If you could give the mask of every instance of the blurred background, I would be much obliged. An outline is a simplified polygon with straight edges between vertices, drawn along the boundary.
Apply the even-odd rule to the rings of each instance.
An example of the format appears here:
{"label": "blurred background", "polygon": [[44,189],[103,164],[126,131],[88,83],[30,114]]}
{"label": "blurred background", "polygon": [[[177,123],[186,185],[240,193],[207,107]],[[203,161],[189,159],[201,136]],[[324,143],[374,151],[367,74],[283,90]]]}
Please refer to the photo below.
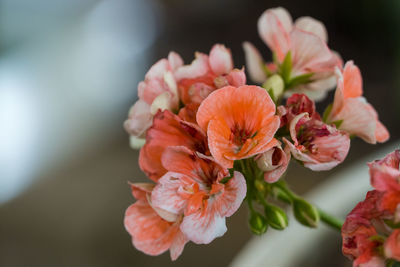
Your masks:
{"label": "blurred background", "polygon": [[[227,266],[251,236],[247,224],[246,206],[228,220],[228,233],[206,246],[188,244],[177,262],[171,264],[168,253],[158,257],[149,257],[134,249],[123,226],[124,211],[133,201],[127,181],[145,181],[145,176],[138,168],[138,152],[129,148],[128,136],[121,127],[129,108],[137,98],[136,86],[153,63],[173,50],[182,55],[186,63],[190,63],[196,51],[208,53],[214,43],[223,43],[232,50],[236,68],[244,65],[243,41],[252,41],[264,54],[264,59],[270,59],[270,53],[257,34],[257,20],[265,9],[278,6],[286,7],[294,18],[307,15],[317,18],[325,24],[329,33],[329,46],[340,53],[344,60],[353,59],[361,69],[364,79],[364,93],[369,102],[375,106],[382,121],[390,131],[392,145],[400,136],[400,2],[396,0],[323,1],[227,0],[39,0],[0,0],[0,266],[189,266]],[[299,260],[301,266],[352,266],[341,254],[339,234],[333,233],[327,240],[318,245],[323,254]],[[292,163],[287,178],[299,193],[306,193],[328,178],[331,172],[314,173]],[[354,139],[347,161],[334,170],[347,168],[360,157],[380,148]],[[330,98],[319,105],[319,111],[332,100],[332,92]]]}

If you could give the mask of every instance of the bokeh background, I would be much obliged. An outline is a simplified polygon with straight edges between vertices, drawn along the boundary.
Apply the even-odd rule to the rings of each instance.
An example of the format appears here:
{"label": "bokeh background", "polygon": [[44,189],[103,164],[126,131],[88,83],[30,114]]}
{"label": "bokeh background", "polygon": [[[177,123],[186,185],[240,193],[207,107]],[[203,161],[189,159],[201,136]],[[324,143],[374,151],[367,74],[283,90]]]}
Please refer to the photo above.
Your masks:
{"label": "bokeh background", "polygon": [[[145,181],[145,176],[137,166],[138,152],[129,148],[127,135],[121,127],[129,108],[136,99],[136,86],[153,63],[173,50],[182,55],[186,63],[190,63],[196,51],[208,53],[214,43],[223,43],[232,50],[236,67],[244,66],[243,40],[252,41],[263,53],[266,60],[271,55],[257,35],[257,19],[265,9],[278,6],[286,7],[294,18],[309,15],[322,21],[328,29],[330,48],[340,52],[344,60],[353,59],[363,72],[365,97],[376,107],[381,119],[391,133],[393,143],[400,135],[400,2],[396,0],[323,1],[227,0],[35,0],[0,0],[0,266],[226,266],[251,237],[247,224],[246,206],[228,220],[228,233],[206,246],[188,244],[177,262],[171,264],[168,253],[158,257],[149,257],[135,250],[123,226],[124,211],[133,201],[126,181]],[[318,245],[320,252],[299,260],[299,266],[351,266],[350,262],[340,255],[340,235],[334,234]],[[314,173],[292,163],[287,178],[298,193],[306,193],[328,178],[330,172]],[[359,158],[380,148],[355,139],[346,162],[334,170],[347,168]],[[319,110],[333,99],[320,104]],[[282,247],[282,257],[291,257],[285,254]]]}

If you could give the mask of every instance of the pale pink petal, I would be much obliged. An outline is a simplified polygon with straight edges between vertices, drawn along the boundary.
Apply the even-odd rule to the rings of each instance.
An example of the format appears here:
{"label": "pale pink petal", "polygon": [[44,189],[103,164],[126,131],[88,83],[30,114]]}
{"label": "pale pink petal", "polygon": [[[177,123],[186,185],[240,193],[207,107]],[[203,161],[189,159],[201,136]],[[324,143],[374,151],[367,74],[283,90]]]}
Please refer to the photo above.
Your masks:
{"label": "pale pink petal", "polygon": [[229,217],[237,211],[246,195],[247,190],[246,183],[244,176],[239,172],[235,171],[233,177],[225,185],[222,193],[216,196],[213,204],[220,215],[225,217]]}
{"label": "pale pink petal", "polygon": [[138,249],[149,255],[158,255],[166,251],[170,247],[172,239],[170,236],[177,229],[171,229],[171,223],[163,220],[151,207],[146,201],[142,201],[140,200],[133,204],[126,210],[124,224],[126,229],[132,237],[133,245]]}
{"label": "pale pink petal", "polygon": [[377,120],[376,122],[376,126],[375,135],[377,141],[381,143],[386,142],[390,137],[390,135],[387,129],[381,122]]}
{"label": "pale pink petal", "polygon": [[209,203],[205,212],[199,211],[188,216],[185,216],[181,224],[180,230],[187,236],[187,238],[197,244],[208,244],[216,238],[222,236],[227,230],[225,221],[225,217],[221,217],[214,209],[212,203]]}
{"label": "pale pink petal", "polygon": [[178,81],[182,79],[191,79],[205,75],[210,69],[209,64],[209,57],[206,55],[202,53],[196,52],[195,56],[195,60],[190,64],[192,65],[185,65],[178,68],[175,72],[175,76]]}
{"label": "pale pink petal", "polygon": [[173,261],[174,261],[180,256],[183,251],[185,244],[189,241],[187,237],[180,231],[179,230],[172,242],[170,249],[170,256]]}
{"label": "pale pink petal", "polygon": [[295,145],[294,145],[289,141],[285,138],[282,139],[289,148],[294,158],[302,162],[306,162],[310,164],[318,164],[318,161],[314,159],[308,155],[302,152],[298,149],[297,149]]}
{"label": "pale pink petal", "polygon": [[228,49],[223,45],[219,44],[215,44],[212,48],[210,52],[209,59],[210,66],[213,72],[217,75],[221,75],[229,73],[233,68],[233,62],[231,53],[229,49]]}
{"label": "pale pink petal", "polygon": [[289,13],[285,9],[278,7],[280,8],[269,9],[264,12],[261,16],[258,21],[258,31],[261,38],[270,48],[274,52],[275,52],[279,60],[282,61],[289,50],[290,42],[289,32],[292,30],[292,20]]}
{"label": "pale pink petal", "polygon": [[181,187],[185,185],[183,182],[184,176],[183,174],[171,172],[168,172],[160,178],[157,185],[153,190],[151,197],[152,206],[162,209],[171,213],[179,214],[182,213],[186,205],[187,201],[179,192]]}
{"label": "pale pink petal", "polygon": [[344,98],[353,98],[362,96],[363,92],[362,85],[362,78],[361,73],[359,69],[356,65],[354,65],[353,61],[347,61],[344,67],[343,74],[343,81],[344,83],[343,88],[343,92]]}
{"label": "pale pink petal", "polygon": [[127,132],[131,135],[137,137],[142,137],[147,129],[151,126],[152,122],[152,117],[153,117],[150,111],[150,106],[145,102],[141,100],[138,100],[131,108],[129,112],[128,118],[124,123],[124,127]]}
{"label": "pale pink petal", "polygon": [[176,70],[177,68],[182,66],[183,64],[183,60],[177,52],[171,51],[168,56],[168,60],[170,65],[172,69],[172,70]]}
{"label": "pale pink petal", "polygon": [[305,16],[307,17],[302,17],[298,18],[295,22],[295,27],[296,27],[304,31],[312,33],[319,37],[320,37],[326,44],[328,40],[328,36],[327,31],[323,23],[311,17]]}
{"label": "pale pink petal", "polygon": [[160,110],[161,111],[167,110],[171,110],[173,106],[172,105],[172,97],[171,93],[166,91],[166,92],[163,93],[157,96],[152,103],[150,107],[150,111],[153,116]]}
{"label": "pale pink petal", "polygon": [[166,71],[170,70],[170,65],[167,59],[161,59],[152,66],[146,74],[145,77],[146,80],[161,79],[163,79],[163,76]]}
{"label": "pale pink petal", "polygon": [[[243,67],[241,70],[237,69],[234,69],[227,75],[225,77],[228,83],[228,84],[233,86],[238,87],[242,86],[246,84],[246,77]],[[222,77],[221,75],[220,77]]]}
{"label": "pale pink petal", "polygon": [[249,75],[251,80],[257,83],[262,83],[266,81],[267,77],[265,72],[263,68],[264,62],[264,61],[261,55],[257,49],[249,42],[244,42],[243,44],[243,48],[245,53],[246,65],[247,71]]}
{"label": "pale pink petal", "polygon": [[290,33],[291,43],[290,49],[292,53],[293,71],[292,77],[294,76],[312,72],[316,73],[334,71],[335,67],[338,65],[337,58],[329,49],[324,41],[317,36],[311,33],[305,32],[294,27],[294,30]]}
{"label": "pale pink petal", "polygon": [[375,144],[376,142],[375,132],[376,130],[376,123],[373,110],[371,110],[370,105],[362,98],[348,98],[343,101],[343,105],[339,112],[335,111],[337,113],[329,117],[329,122],[331,122],[343,120],[343,121],[339,128],[344,131],[358,136],[368,143]]}

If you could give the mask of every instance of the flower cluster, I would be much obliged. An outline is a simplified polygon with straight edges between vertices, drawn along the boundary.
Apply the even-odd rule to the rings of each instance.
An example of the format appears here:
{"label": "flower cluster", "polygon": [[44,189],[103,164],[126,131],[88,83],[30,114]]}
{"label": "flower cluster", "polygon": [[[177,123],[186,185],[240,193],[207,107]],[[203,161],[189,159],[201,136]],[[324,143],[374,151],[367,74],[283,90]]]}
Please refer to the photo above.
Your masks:
{"label": "flower cluster", "polygon": [[352,266],[372,266],[383,267],[396,261],[400,261],[400,172],[399,168],[400,158],[400,150],[396,150],[381,160],[375,161],[369,164],[371,183],[375,190],[368,192],[364,201],[360,202],[348,215],[342,229],[343,246],[342,249],[344,254],[354,261]]}
{"label": "flower cluster", "polygon": [[[283,8],[268,9],[260,18],[258,25],[260,36],[271,49],[274,55],[273,63],[264,63],[258,51],[249,43],[244,43],[248,71],[251,78],[263,86],[249,85],[243,68],[235,70],[230,50],[219,44],[214,45],[209,54],[196,53],[194,61],[189,65],[185,65],[177,53],[171,52],[167,59],[162,59],[152,66],[138,87],[139,100],[134,104],[124,125],[130,137],[132,147],[140,149],[139,166],[153,183],[131,184],[132,194],[138,200],[127,209],[125,216],[125,226],[136,248],[150,255],[157,255],[169,250],[173,261],[179,256],[188,240],[198,244],[206,244],[226,233],[225,219],[236,212],[245,198],[249,208],[249,227],[255,234],[262,234],[270,227],[281,230],[288,225],[286,213],[271,200],[279,200],[291,205],[297,220],[306,226],[316,227],[320,218],[319,211],[312,205],[291,191],[282,179],[292,158],[313,171],[331,170],[345,159],[350,147],[350,136],[357,136],[370,143],[383,142],[389,138],[388,132],[379,120],[374,108],[362,98],[362,79],[359,69],[350,61],[343,67],[340,57],[327,47],[327,33],[322,23],[309,17],[300,18],[293,24],[289,13]],[[319,99],[337,84],[334,101],[321,116],[316,110],[314,100]],[[281,104],[284,96],[288,97],[285,104]]]}

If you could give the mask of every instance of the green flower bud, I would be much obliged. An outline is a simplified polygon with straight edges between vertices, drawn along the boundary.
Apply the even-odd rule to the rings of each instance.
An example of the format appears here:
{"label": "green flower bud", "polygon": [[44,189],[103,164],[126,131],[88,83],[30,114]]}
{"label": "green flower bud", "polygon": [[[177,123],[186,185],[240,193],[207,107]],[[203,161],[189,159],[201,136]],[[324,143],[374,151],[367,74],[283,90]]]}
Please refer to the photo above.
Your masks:
{"label": "green flower bud", "polygon": [[277,74],[275,74],[270,77],[267,80],[263,85],[263,89],[264,87],[269,93],[273,99],[275,101],[281,96],[284,90],[285,84],[284,86],[284,82],[281,76]]}
{"label": "green flower bud", "polygon": [[300,223],[304,225],[309,227],[316,228],[318,225],[320,218],[319,214],[316,208],[312,205],[306,201],[302,199],[295,199],[293,205],[293,209],[295,217]]}
{"label": "green flower bud", "polygon": [[260,235],[266,232],[268,227],[268,224],[264,216],[263,217],[260,213],[253,211],[255,212],[251,212],[249,222],[249,226],[251,230],[254,234]]}
{"label": "green flower bud", "polygon": [[265,208],[265,213],[266,219],[269,225],[273,228],[278,230],[282,230],[286,228],[288,225],[288,219],[286,213],[280,208],[276,206],[271,205],[267,205]]}

